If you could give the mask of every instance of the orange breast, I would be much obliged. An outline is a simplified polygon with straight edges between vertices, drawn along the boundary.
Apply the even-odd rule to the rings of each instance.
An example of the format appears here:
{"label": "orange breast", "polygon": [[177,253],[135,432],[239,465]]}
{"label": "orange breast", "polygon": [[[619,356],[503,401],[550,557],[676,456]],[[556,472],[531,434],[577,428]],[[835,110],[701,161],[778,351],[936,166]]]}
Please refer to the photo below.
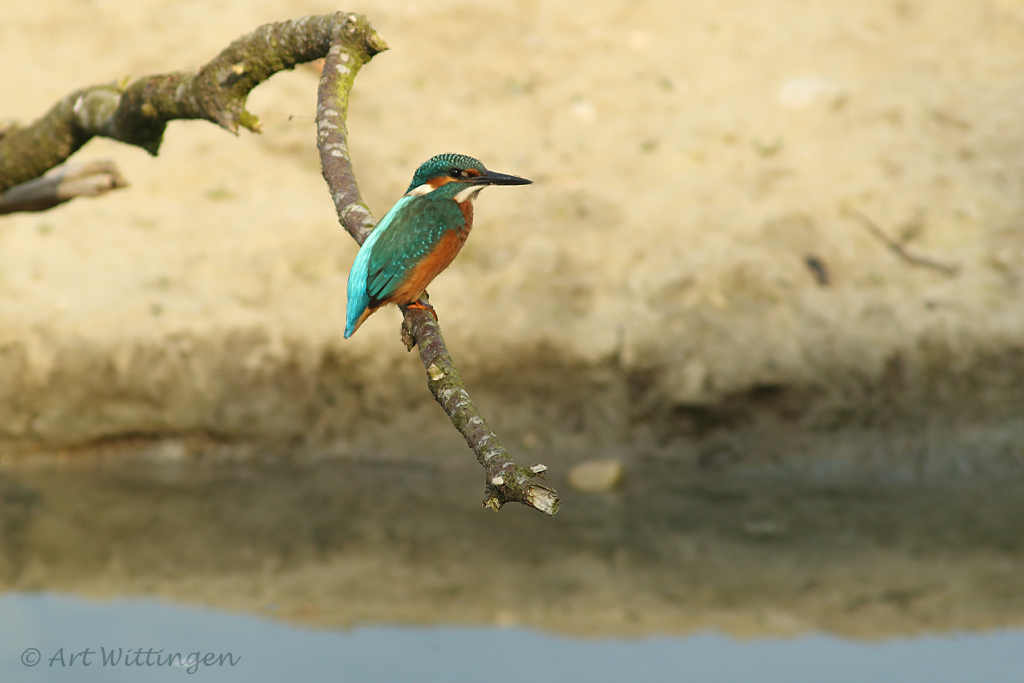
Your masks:
{"label": "orange breast", "polygon": [[468,232],[452,230],[446,233],[432,252],[425,257],[412,271],[409,275],[398,287],[386,303],[407,304],[416,301],[434,278],[450,265],[465,243]]}

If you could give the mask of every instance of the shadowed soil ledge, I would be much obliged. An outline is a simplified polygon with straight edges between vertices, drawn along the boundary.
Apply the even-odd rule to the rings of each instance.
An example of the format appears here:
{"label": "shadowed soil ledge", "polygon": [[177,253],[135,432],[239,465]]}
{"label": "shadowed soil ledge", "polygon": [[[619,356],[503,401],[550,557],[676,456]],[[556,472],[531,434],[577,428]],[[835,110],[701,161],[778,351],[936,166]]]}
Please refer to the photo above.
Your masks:
{"label": "shadowed soil ledge", "polygon": [[[888,362],[872,373],[861,367],[823,366],[818,376],[776,374],[775,382],[758,381],[690,403],[671,399],[659,379],[670,371],[663,367],[627,367],[619,357],[584,363],[546,347],[507,351],[502,361],[464,365],[466,380],[513,449],[562,469],[583,459],[667,459],[685,470],[715,472],[766,468],[827,477],[875,473],[903,478],[1020,473],[1024,465],[1024,355],[1014,346],[956,355],[958,368],[950,370],[952,352],[921,343],[917,354],[894,351]],[[423,386],[422,367],[407,353],[359,356],[337,346],[275,340],[259,330],[198,338],[184,333],[132,345],[83,344],[42,354],[21,341],[0,346],[2,446],[5,454],[77,450],[125,438],[172,438],[196,443],[233,442],[261,452],[326,454],[359,459],[470,463],[472,457]]]}

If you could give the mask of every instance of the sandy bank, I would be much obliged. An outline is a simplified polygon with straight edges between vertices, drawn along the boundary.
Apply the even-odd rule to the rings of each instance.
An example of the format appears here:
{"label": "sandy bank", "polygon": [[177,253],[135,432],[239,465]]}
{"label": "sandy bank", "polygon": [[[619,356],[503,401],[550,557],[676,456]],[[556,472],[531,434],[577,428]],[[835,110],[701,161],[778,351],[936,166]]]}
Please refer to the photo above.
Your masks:
{"label": "sandy bank", "polygon": [[[1018,470],[1024,455],[1024,227],[1024,82],[1020,77],[1024,9],[1014,2],[840,3],[652,2],[627,8],[616,3],[523,2],[358,3],[392,46],[359,75],[351,116],[352,150],[363,191],[379,216],[395,200],[419,161],[444,150],[471,153],[496,169],[534,178],[532,187],[487,191],[477,204],[477,229],[457,264],[430,289],[450,346],[501,433],[552,458],[577,458],[610,449],[660,453],[715,467],[746,461],[777,462],[865,428],[877,435],[834,457],[847,463],[877,458],[899,468]],[[6,451],[79,444],[128,435],[183,435],[310,445],[341,453],[450,451],[461,447],[424,389],[419,365],[397,341],[397,313],[379,314],[348,342],[341,341],[345,277],[356,246],[338,229],[318,170],[312,128],[316,73],[301,69],[258,88],[250,104],[265,122],[265,135],[234,138],[203,123],[172,125],[159,158],[96,140],[81,155],[115,157],[133,187],[98,201],[79,201],[47,213],[9,217],[0,222],[0,435]],[[261,22],[336,9],[318,3],[162,2],[73,5],[45,0],[17,6],[0,29],[0,87],[0,116],[30,120],[74,87],[122,76],[194,67]],[[956,276],[905,264],[849,215],[858,209],[921,254],[959,268]]]}

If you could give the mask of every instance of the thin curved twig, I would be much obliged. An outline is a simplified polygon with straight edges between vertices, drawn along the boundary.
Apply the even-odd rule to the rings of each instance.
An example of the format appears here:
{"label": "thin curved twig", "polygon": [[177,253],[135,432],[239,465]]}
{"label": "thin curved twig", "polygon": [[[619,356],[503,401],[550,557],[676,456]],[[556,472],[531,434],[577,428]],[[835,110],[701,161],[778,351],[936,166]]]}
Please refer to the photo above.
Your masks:
{"label": "thin curved twig", "polygon": [[956,276],[960,270],[958,266],[940,262],[936,260],[910,252],[905,245],[890,235],[864,213],[856,209],[851,208],[847,212],[872,234],[884,243],[900,258],[908,264],[932,269],[950,277]]}
{"label": "thin curved twig", "polygon": [[[404,318],[402,331],[408,350],[418,344],[432,394],[474,451],[486,474],[484,505],[497,511],[505,502],[519,502],[552,516],[557,512],[560,502],[555,490],[535,482],[535,477],[543,477],[547,467],[538,464],[528,469],[515,463],[492,430],[488,426],[465,389],[461,377],[447,349],[436,319],[425,309],[403,308]],[[372,215],[360,196],[349,158],[346,137],[346,118],[349,92],[356,72],[372,55],[351,52],[352,30],[342,27],[328,51],[318,92],[317,122],[319,147],[323,173],[329,187],[340,222],[359,244],[363,243],[375,224]]]}

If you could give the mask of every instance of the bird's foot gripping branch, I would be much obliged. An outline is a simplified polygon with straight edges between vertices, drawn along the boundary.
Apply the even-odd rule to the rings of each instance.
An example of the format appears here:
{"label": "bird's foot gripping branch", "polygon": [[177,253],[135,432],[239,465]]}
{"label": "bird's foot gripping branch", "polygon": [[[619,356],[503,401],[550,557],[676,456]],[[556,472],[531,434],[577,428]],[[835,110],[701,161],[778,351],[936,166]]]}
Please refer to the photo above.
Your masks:
{"label": "bird's foot gripping branch", "polygon": [[[205,119],[235,134],[241,127],[259,133],[260,120],[245,108],[249,92],[275,73],[321,58],[325,60],[318,92],[317,139],[323,170],[340,222],[360,245],[367,239],[375,223],[359,193],[348,153],[345,124],[349,94],[359,68],[388,46],[363,16],[339,12],[264,25],[235,41],[195,73],[175,72],[83,88],[64,97],[39,119],[26,126],[0,127],[0,212],[45,210],[77,196],[94,195],[128,185],[111,165],[88,167],[88,182],[67,183],[84,175],[79,169],[47,173],[65,161],[95,135],[137,146],[156,156],[168,122],[178,119]],[[431,391],[476,454],[486,473],[485,505],[493,509],[514,500],[553,516],[560,505],[556,492],[534,481],[547,470],[542,464],[525,469],[511,459],[472,402],[444,344],[436,318],[427,307],[406,306],[403,333],[409,348],[418,344]]]}

